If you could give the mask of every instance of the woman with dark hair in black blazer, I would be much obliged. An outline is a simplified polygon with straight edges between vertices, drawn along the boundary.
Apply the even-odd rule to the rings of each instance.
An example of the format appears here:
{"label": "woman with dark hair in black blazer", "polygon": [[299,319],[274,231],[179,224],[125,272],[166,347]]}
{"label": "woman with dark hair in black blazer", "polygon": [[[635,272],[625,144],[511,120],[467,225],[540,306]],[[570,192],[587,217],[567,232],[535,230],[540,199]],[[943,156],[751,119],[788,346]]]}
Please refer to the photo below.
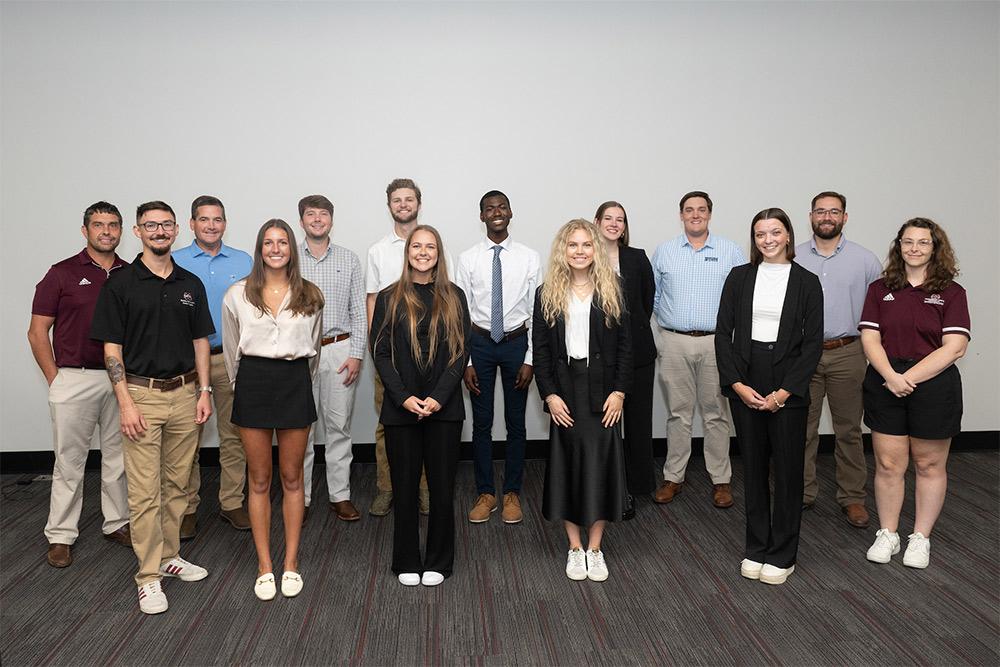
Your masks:
{"label": "woman with dark hair in black blazer", "polygon": [[[533,317],[534,370],[538,389],[552,420],[543,498],[543,514],[547,520],[562,520],[570,543],[565,572],[570,579],[604,581],[609,576],[601,545],[605,523],[622,518],[627,495],[619,420],[632,377],[631,341],[628,331],[628,314],[618,281],[608,259],[596,227],[588,221],[580,219],[564,224],[553,241],[545,283],[537,289]],[[587,551],[583,550],[581,529],[587,532]]]}
{"label": "woman with dark hair in black blazer", "polygon": [[[653,311],[655,288],[652,266],[644,250],[630,246],[627,214],[622,204],[616,201],[606,201],[597,209],[594,222],[599,228],[611,265],[620,277],[629,316],[629,329],[632,345],[633,371],[633,387],[626,397],[623,416],[626,477],[629,494],[634,497],[651,493],[655,488],[653,469],[652,434],[653,389],[657,353],[650,324]],[[630,506],[626,511],[625,519],[634,517],[634,508]]]}
{"label": "woman with dark hair in black blazer", "polygon": [[[470,317],[464,292],[450,282],[440,235],[432,226],[419,225],[410,233],[405,246],[404,264],[400,280],[377,295],[371,329],[374,364],[386,391],[379,418],[385,429],[387,453],[394,492],[394,525],[392,570],[404,586],[436,586],[451,574],[454,560],[454,529],[453,496],[462,426],[465,416],[463,396],[460,387],[469,357]],[[421,559],[419,539],[418,488],[422,467],[426,472],[431,501],[425,554]]]}
{"label": "woman with dark hair in black blazer", "polygon": [[[716,353],[722,391],[729,399],[744,466],[744,493],[746,505],[746,550],[741,566],[741,576],[771,584],[782,584],[794,570],[800,529],[806,425],[810,382],[822,354],[823,328],[823,292],[817,276],[794,262],[794,234],[790,220],[782,209],[772,208],[761,210],[752,220],[750,263],[735,267],[726,280],[720,301],[715,338]],[[768,471],[772,466],[774,484],[772,513]]]}

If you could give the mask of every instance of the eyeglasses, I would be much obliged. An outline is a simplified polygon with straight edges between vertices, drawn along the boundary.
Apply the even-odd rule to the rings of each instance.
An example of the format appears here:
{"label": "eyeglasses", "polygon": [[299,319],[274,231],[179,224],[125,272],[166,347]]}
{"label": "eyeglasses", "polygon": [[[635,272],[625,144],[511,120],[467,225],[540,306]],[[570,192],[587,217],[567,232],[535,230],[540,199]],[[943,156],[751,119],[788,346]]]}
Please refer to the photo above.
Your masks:
{"label": "eyeglasses", "polygon": [[844,211],[840,209],[815,209],[811,212],[813,216],[819,218],[823,218],[829,216],[834,218],[838,217],[844,213]]}
{"label": "eyeglasses", "polygon": [[154,221],[146,221],[140,225],[146,232],[155,232],[159,226],[166,232],[170,232],[174,230],[176,226],[176,221],[170,221],[156,222]]}
{"label": "eyeglasses", "polygon": [[930,248],[933,244],[932,240],[924,239],[917,240],[909,239],[902,239],[898,242],[900,246],[907,249],[915,247],[922,249]]}

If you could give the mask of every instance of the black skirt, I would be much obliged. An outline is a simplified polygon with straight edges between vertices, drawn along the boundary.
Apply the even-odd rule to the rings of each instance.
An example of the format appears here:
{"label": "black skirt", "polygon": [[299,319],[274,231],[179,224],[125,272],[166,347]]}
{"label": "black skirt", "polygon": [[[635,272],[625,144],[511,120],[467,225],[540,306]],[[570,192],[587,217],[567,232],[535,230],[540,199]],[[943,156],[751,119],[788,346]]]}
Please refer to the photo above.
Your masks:
{"label": "black skirt", "polygon": [[589,526],[599,520],[615,521],[621,519],[626,503],[625,471],[620,422],[610,429],[601,424],[602,414],[591,412],[589,408],[587,360],[571,360],[572,396],[568,401],[574,423],[570,428],[559,427],[552,421],[550,428],[550,450],[546,470],[543,498],[543,516],[549,520],[566,520],[581,526]]}
{"label": "black skirt", "polygon": [[280,429],[309,427],[317,418],[308,358],[289,360],[245,356],[240,359],[234,391],[234,400],[231,420],[234,425],[249,428]]}

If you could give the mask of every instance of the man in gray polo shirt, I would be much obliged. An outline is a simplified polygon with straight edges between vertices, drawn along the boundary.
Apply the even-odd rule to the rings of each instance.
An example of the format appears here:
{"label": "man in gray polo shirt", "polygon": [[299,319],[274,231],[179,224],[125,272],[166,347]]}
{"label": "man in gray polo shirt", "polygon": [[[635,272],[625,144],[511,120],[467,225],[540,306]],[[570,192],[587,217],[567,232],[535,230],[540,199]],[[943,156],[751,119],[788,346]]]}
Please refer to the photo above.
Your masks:
{"label": "man in gray polo shirt", "polygon": [[824,290],[824,351],[811,383],[805,454],[803,509],[810,509],[817,498],[816,460],[819,438],[818,431],[824,396],[828,399],[836,441],[835,447],[837,499],[852,526],[863,528],[869,525],[869,516],[865,507],[867,471],[861,435],[862,399],[861,385],[866,371],[866,363],[857,328],[868,286],[881,275],[882,267],[877,257],[870,251],[846,239],[842,231],[848,219],[845,195],[827,191],[814,196],[809,216],[814,236],[797,247],[795,261],[818,276]]}

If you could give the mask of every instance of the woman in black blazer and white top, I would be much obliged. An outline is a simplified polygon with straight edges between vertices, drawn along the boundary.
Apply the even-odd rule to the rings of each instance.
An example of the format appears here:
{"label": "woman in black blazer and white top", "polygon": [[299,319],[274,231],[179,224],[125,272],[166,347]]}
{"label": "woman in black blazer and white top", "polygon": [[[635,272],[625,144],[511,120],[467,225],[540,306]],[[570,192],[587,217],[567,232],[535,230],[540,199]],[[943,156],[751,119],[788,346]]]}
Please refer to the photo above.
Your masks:
{"label": "woman in black blazer and white top", "polygon": [[[405,260],[400,280],[377,295],[371,329],[374,364],[386,391],[379,418],[385,429],[387,453],[394,492],[394,527],[392,569],[401,584],[435,586],[451,575],[454,557],[453,493],[465,410],[460,386],[469,357],[470,318],[464,292],[450,282],[440,235],[432,226],[419,225],[410,233],[405,246]],[[421,559],[419,540],[418,486],[422,467],[426,472],[431,501],[425,554]]]}
{"label": "woman in black blazer and white top", "polygon": [[[803,485],[804,449],[810,381],[822,355],[823,325],[823,293],[817,276],[792,261],[794,254],[794,235],[790,219],[780,208],[769,208],[758,213],[751,222],[751,263],[735,267],[726,280],[720,302],[715,341],[721,390],[729,399],[744,464],[744,493],[746,505],[746,548],[740,574],[771,584],[780,584],[794,571],[800,526]],[[771,466],[774,473],[774,505],[772,514],[768,479]]]}
{"label": "woman in black blazer and white top", "polygon": [[[622,204],[615,201],[606,201],[597,210],[594,221],[598,226],[611,264],[620,277],[629,315],[629,329],[632,346],[633,372],[632,390],[626,397],[623,416],[626,477],[629,494],[634,497],[650,493],[655,490],[654,468],[652,452],[652,424],[653,388],[657,353],[650,324],[653,311],[655,287],[652,265],[643,249],[630,247],[627,214]],[[629,507],[624,518],[634,517],[634,509]]]}
{"label": "woman in black blazer and white top", "polygon": [[[547,464],[543,500],[543,514],[547,520],[562,520],[570,543],[565,572],[570,579],[604,581],[609,576],[601,545],[605,523],[622,518],[626,494],[623,457],[619,422],[632,377],[631,338],[628,332],[628,315],[617,277],[610,265],[597,228],[587,220],[574,220],[561,227],[553,243],[545,283],[537,289],[533,315],[534,371],[538,389],[551,416],[549,460]],[[587,530],[588,550],[584,553],[580,529]]]}

